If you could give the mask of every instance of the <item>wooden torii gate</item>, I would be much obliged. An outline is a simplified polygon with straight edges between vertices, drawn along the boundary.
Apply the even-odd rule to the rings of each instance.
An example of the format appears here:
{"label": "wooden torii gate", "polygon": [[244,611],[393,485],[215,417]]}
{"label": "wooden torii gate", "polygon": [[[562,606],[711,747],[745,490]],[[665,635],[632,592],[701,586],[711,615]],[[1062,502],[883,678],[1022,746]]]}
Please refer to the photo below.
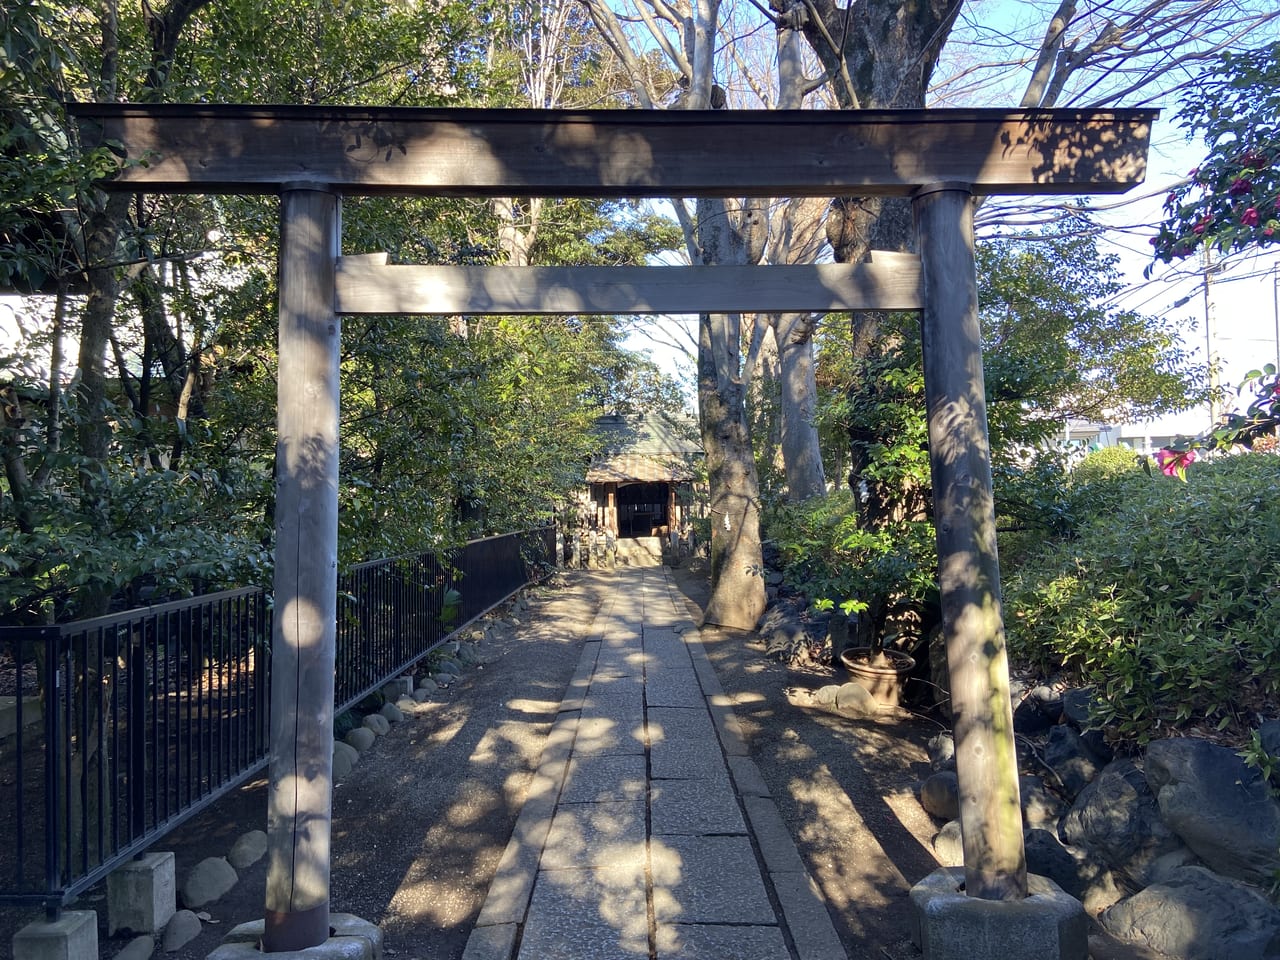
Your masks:
{"label": "wooden torii gate", "polygon": [[[269,816],[270,851],[264,949],[271,953],[317,945],[329,936],[329,850],[337,557],[339,348],[341,314],[794,312],[893,309],[920,309],[942,608],[950,674],[967,894],[1006,901],[1026,896],[1026,873],[999,587],[976,286],[971,198],[976,195],[1120,193],[1143,180],[1154,110],[948,111],[592,111],[94,104],[74,107],[88,145],[111,143],[131,160],[105,188],[138,192],[280,193],[282,217],[279,305],[278,472]],[[552,197],[911,196],[917,228],[917,256],[875,254],[867,264],[783,267],[522,268],[391,266],[382,257],[341,257],[341,195],[430,195],[483,197],[513,194]]]}

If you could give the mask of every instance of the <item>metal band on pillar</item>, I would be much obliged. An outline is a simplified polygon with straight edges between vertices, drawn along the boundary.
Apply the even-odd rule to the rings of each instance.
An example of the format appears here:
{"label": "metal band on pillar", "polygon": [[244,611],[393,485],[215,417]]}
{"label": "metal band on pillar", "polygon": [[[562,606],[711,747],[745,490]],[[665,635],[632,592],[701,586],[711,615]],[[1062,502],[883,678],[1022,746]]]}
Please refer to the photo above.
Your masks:
{"label": "metal band on pillar", "polygon": [[281,221],[275,583],[271,700],[271,759],[268,803],[269,853],[263,950],[279,953],[319,945],[329,938],[329,912],[334,673],[336,641],[339,373],[340,325],[334,310],[336,262],[340,230],[340,198],[323,184],[286,184],[281,193]]}
{"label": "metal band on pillar", "polygon": [[912,196],[923,286],[922,341],[941,600],[949,668],[967,895],[984,899],[1009,900],[1025,898],[1027,886],[1018,779],[1002,615],[976,282],[971,188],[967,183],[938,183],[921,188]]}

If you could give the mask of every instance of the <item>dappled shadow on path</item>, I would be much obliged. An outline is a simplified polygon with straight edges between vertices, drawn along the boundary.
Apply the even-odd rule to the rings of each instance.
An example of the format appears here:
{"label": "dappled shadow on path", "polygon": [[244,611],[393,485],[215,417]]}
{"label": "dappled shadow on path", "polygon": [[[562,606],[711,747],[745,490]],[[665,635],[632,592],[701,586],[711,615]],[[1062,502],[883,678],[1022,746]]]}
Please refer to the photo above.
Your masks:
{"label": "dappled shadow on path", "polygon": [[[702,630],[702,641],[738,716],[751,751],[806,864],[828,904],[848,955],[902,958],[919,956],[908,940],[910,906],[907,895],[911,885],[938,867],[928,844],[938,827],[916,800],[916,783],[929,773],[924,743],[938,728],[924,720],[900,719],[854,721],[793,703],[787,698],[790,686],[839,682],[835,676],[801,676],[764,656],[764,644],[749,633]],[[698,599],[701,581],[677,575],[676,583],[693,603]]]}

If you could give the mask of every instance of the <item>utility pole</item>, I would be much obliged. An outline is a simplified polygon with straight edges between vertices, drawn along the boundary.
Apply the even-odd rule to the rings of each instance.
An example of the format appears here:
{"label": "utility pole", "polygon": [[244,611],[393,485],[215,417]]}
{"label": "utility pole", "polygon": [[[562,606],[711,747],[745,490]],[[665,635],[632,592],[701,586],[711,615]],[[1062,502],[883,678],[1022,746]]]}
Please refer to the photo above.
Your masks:
{"label": "utility pole", "polygon": [[1211,288],[1211,281],[1215,269],[1209,244],[1202,246],[1203,254],[1205,329],[1208,363],[1209,387],[1210,392],[1209,403],[1210,430],[1216,429],[1221,412],[1219,369],[1219,358],[1217,352],[1216,311]]}
{"label": "utility pole", "polygon": [[1273,265],[1273,305],[1275,328],[1276,369],[1280,374],[1280,261]]}

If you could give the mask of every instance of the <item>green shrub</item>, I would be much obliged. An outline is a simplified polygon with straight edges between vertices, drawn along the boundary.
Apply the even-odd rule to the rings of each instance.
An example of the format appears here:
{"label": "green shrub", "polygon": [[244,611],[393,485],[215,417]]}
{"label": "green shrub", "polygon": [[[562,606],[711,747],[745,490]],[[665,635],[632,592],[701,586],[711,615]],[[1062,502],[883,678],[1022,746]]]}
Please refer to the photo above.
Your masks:
{"label": "green shrub", "polygon": [[1280,675],[1280,457],[1249,455],[1194,465],[1184,482],[1143,472],[1086,485],[1085,489],[1105,484],[1109,495],[1095,502],[1090,518],[1082,520],[1074,538],[1051,544],[1016,570],[1005,570],[1005,616],[1011,655],[1047,670],[1064,667],[1098,689],[1100,703],[1094,720],[1143,743],[1165,728],[1207,722],[1222,729],[1236,723],[1245,730],[1253,714],[1274,704]]}
{"label": "green shrub", "polygon": [[859,529],[856,500],[847,489],[799,504],[780,506],[766,518],[768,536],[781,550],[785,580],[821,607],[836,607],[847,613],[862,613],[887,601],[892,605],[921,605],[935,598],[936,547],[932,524],[926,520],[889,522],[882,530]]}
{"label": "green shrub", "polygon": [[1046,541],[1068,536],[1076,525],[1063,452],[1059,450],[1041,450],[1028,460],[1013,462],[996,460],[993,464],[993,482],[999,556],[1002,569],[1018,565],[1041,548]]}
{"label": "green shrub", "polygon": [[1087,484],[1095,481],[1124,476],[1140,470],[1142,458],[1129,447],[1121,446],[1110,446],[1093,451],[1087,454],[1071,471],[1071,482],[1076,485]]}

